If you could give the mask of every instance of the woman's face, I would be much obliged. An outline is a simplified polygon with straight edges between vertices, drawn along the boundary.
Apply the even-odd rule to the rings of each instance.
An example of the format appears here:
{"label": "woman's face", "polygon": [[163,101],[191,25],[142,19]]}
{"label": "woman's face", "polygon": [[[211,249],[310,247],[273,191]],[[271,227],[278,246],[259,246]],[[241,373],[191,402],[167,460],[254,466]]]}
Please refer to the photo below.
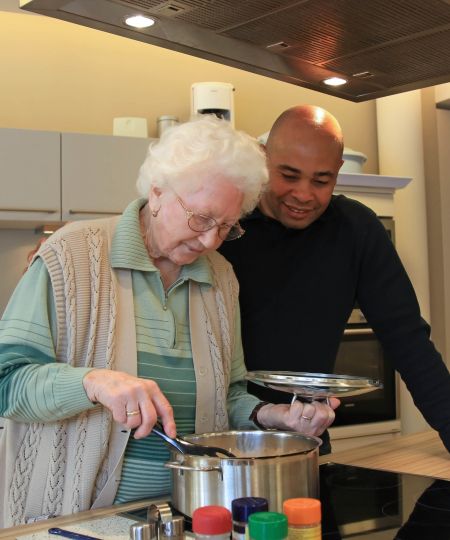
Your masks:
{"label": "woman's face", "polygon": [[217,225],[205,232],[194,232],[189,226],[186,210],[214,218],[219,226],[225,224],[231,226],[239,220],[243,199],[243,193],[225,177],[218,175],[205,175],[205,180],[196,185],[200,186],[193,192],[188,191],[188,184],[176,188],[177,192],[167,188],[161,191],[153,190],[149,198],[150,209],[160,209],[156,218],[152,218],[152,240],[158,254],[180,266],[191,263],[200,256],[217,249],[223,241],[219,236]]}

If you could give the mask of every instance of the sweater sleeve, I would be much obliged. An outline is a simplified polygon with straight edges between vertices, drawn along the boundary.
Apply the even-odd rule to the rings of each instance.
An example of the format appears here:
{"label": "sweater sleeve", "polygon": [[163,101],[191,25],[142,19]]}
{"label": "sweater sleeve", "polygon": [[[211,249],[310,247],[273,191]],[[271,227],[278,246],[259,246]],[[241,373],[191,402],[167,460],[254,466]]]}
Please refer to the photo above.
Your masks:
{"label": "sweater sleeve", "polygon": [[241,335],[241,329],[240,310],[238,305],[236,311],[236,319],[235,326],[236,330],[234,351],[232,357],[231,382],[228,394],[228,410],[231,427],[235,429],[255,429],[255,425],[249,418],[252,411],[260,400],[247,392],[247,384],[244,378],[247,372],[245,367]]}
{"label": "sweater sleeve", "polygon": [[55,355],[56,330],[54,301],[49,275],[41,260],[37,259],[23,276],[11,298],[0,323],[0,415],[18,421],[28,422],[37,421],[52,421],[73,416],[94,406],[87,396],[82,383],[83,378],[90,368],[76,368],[57,362]]}
{"label": "sweater sleeve", "polygon": [[357,295],[361,308],[382,344],[386,357],[399,372],[410,392],[415,403],[429,424],[438,431],[446,447],[450,450],[450,375],[441,357],[430,339],[430,326],[421,318],[419,305],[411,283],[396,251],[380,223],[375,218],[367,227],[362,241],[359,279]]}

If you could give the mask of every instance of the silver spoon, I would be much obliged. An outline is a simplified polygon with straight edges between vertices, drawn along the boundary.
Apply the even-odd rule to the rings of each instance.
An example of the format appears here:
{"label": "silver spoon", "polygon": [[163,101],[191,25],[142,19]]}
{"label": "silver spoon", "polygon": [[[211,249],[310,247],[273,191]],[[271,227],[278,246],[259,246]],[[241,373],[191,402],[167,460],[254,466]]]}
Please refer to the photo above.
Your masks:
{"label": "silver spoon", "polygon": [[167,443],[183,454],[196,455],[204,455],[214,457],[236,457],[236,455],[225,449],[217,447],[197,444],[188,441],[179,436],[172,438],[166,434],[160,422],[156,422],[156,423],[151,431],[161,438]]}

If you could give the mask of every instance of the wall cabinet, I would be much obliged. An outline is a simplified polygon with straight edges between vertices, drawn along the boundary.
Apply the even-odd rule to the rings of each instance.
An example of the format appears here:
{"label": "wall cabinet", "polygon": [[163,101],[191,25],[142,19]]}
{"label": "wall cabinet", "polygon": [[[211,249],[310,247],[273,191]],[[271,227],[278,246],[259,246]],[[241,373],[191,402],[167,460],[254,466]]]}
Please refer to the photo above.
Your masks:
{"label": "wall cabinet", "polygon": [[67,133],[62,133],[61,141],[62,221],[75,220],[121,213],[129,202],[138,196],[135,186],[138,175],[139,169],[145,158],[149,143],[149,139],[115,136],[110,136]]}
{"label": "wall cabinet", "polygon": [[47,223],[98,217],[121,213],[128,203],[137,197],[135,184],[140,166],[144,160],[150,140],[141,138],[36,131],[15,129],[0,129],[0,227],[34,228]]}
{"label": "wall cabinet", "polygon": [[60,134],[55,132],[48,132],[13,129],[0,129],[0,220],[7,222],[21,221],[42,222],[52,222],[61,220],[60,203]]}

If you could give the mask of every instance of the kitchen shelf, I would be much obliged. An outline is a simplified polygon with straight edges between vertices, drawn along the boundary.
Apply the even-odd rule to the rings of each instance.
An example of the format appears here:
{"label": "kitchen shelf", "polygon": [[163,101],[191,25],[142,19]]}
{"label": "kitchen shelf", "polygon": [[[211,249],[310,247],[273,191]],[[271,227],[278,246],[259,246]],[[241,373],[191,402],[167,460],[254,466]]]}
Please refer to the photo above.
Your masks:
{"label": "kitchen shelf", "polygon": [[347,173],[339,173],[337,180],[337,186],[344,186],[353,188],[374,189],[378,191],[393,193],[396,190],[404,188],[411,182],[412,178],[403,177],[387,176],[371,174]]}
{"label": "kitchen shelf", "polygon": [[347,173],[341,173],[338,176],[334,194],[344,194],[364,204],[376,212],[377,216],[390,217],[394,217],[394,198],[395,192],[408,186],[412,179],[407,177],[386,176],[371,174]]}

